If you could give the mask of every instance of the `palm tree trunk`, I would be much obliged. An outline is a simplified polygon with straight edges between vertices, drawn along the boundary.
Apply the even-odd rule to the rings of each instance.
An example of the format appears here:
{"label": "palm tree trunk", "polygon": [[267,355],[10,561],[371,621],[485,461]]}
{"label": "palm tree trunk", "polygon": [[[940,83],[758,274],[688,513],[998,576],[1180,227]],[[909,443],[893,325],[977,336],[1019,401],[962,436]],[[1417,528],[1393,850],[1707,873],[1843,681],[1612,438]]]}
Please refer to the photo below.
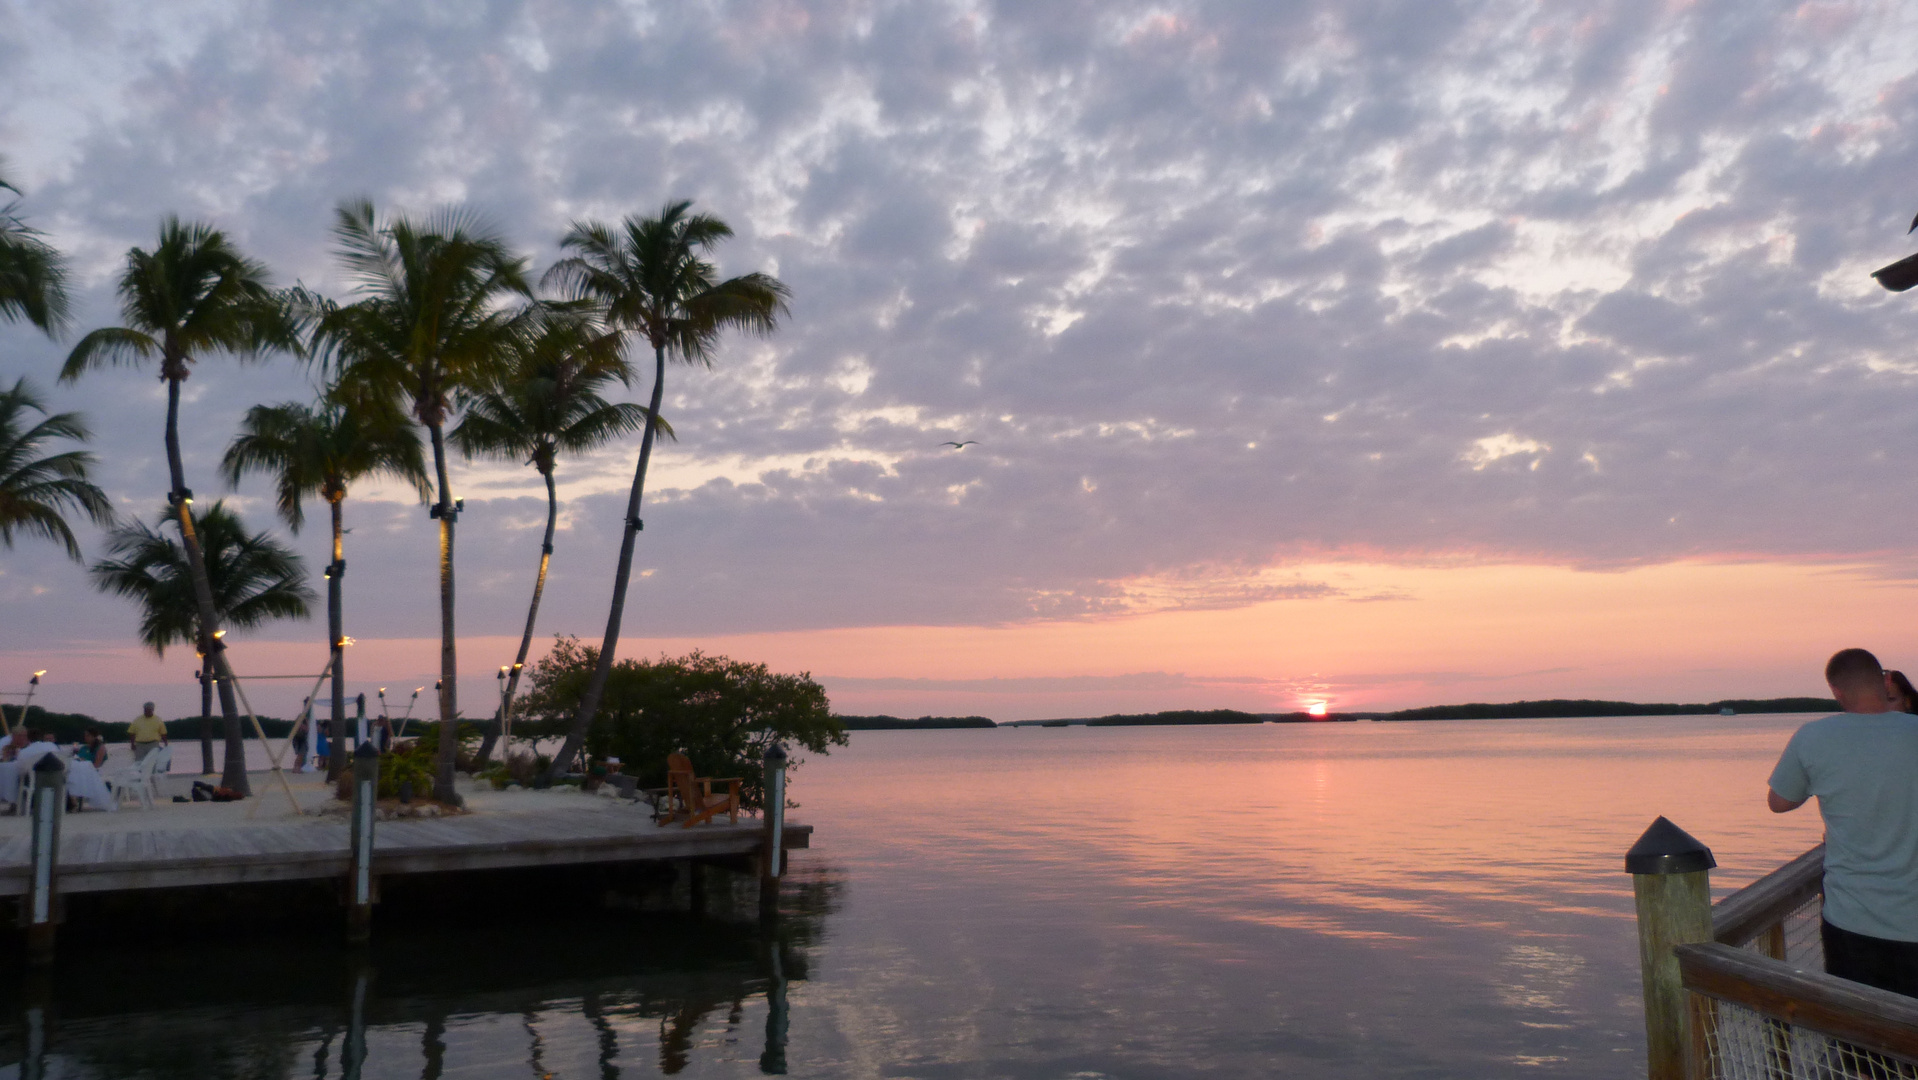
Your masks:
{"label": "palm tree trunk", "polygon": [[212,743],[213,735],[213,726],[211,717],[213,694],[213,678],[209,665],[204,665],[199,673],[201,689],[201,712],[200,737],[203,767],[202,775],[212,775],[215,771]]}
{"label": "palm tree trunk", "polygon": [[344,648],[343,640],[342,581],[345,567],[343,557],[343,503],[334,499],[330,504],[333,535],[333,560],[328,569],[328,622],[331,665],[331,737],[326,775],[329,782],[336,781],[343,770],[346,755],[342,751],[342,737],[345,730],[345,705],[343,663]]}
{"label": "palm tree trunk", "polygon": [[440,599],[442,640],[439,697],[441,719],[439,757],[434,797],[453,805],[458,801],[454,780],[458,746],[457,719],[457,672],[454,605],[454,575],[455,505],[451,494],[442,427],[440,423],[428,424],[440,495]]}
{"label": "palm tree trunk", "polygon": [[[245,767],[244,735],[231,683],[231,670],[223,655],[224,642],[216,636],[219,629],[217,613],[204,559],[192,520],[190,500],[185,497],[186,487],[178,433],[180,388],[183,375],[168,372],[168,408],[165,438],[173,501],[187,555],[198,615],[199,648],[205,661],[219,677],[219,692],[224,720],[225,764],[221,785],[244,795],[250,794]],[[168,367],[184,369],[184,362],[169,356]]]}
{"label": "palm tree trunk", "polygon": [[499,713],[492,730],[487,733],[477,757],[477,763],[482,768],[487,764],[501,734],[531,647],[538,612],[552,554],[557,512],[555,481],[552,472],[546,470],[543,474],[548,497],[548,514],[536,582],[522,639],[515,661],[510,669]]}
{"label": "palm tree trunk", "polygon": [[559,778],[580,750],[593,721],[613,665],[630,578],[637,533],[641,527],[640,512],[646,475],[662,401],[665,360],[663,344],[655,344],[656,373],[634,481],[630,494],[607,626],[595,668],[580,701],[574,720],[559,754],[555,757],[547,775],[549,780]]}

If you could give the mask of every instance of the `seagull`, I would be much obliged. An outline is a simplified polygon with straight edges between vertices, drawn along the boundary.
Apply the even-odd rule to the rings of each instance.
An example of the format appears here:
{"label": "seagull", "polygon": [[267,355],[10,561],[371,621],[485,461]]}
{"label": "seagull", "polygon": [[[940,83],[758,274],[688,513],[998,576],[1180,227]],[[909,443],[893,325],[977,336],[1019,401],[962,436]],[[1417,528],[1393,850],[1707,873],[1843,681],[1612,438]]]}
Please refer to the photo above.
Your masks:
{"label": "seagull", "polygon": [[977,444],[977,440],[967,440],[962,442],[948,441],[941,444],[953,447],[956,451],[961,450],[967,445],[973,445]]}

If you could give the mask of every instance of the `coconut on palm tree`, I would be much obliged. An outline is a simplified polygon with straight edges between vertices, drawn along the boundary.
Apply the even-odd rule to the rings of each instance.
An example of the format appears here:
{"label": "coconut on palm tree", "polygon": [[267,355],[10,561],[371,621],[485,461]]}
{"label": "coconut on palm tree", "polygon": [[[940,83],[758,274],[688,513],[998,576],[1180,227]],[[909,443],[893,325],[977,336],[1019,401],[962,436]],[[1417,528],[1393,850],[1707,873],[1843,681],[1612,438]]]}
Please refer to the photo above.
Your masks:
{"label": "coconut on palm tree", "polygon": [[775,277],[758,272],[719,281],[716,268],[704,258],[708,250],[732,235],[732,229],[715,216],[690,213],[690,200],[668,203],[656,217],[626,217],[617,231],[597,222],[575,222],[561,244],[573,254],[554,265],[546,277],[576,298],[599,304],[610,327],[643,338],[655,353],[655,379],[628,505],[605,634],[596,664],[560,753],[554,758],[549,777],[563,773],[581,749],[613,666],[636,542],[645,480],[659,419],[667,358],[710,367],[722,331],[732,329],[769,335],[787,309],[788,288]]}
{"label": "coconut on palm tree", "polygon": [[331,362],[343,393],[404,405],[428,432],[438,499],[428,513],[438,521],[441,632],[440,717],[442,733],[435,796],[450,803],[459,800],[454,787],[458,716],[454,578],[455,524],[462,503],[453,496],[446,459],[445,430],[459,392],[495,384],[524,328],[524,311],[511,305],[518,298],[532,298],[523,260],[471,214],[451,209],[417,221],[400,215],[379,221],[370,202],[362,200],[340,206],[334,229],[338,256],[354,281],[360,298],[347,305],[314,304],[314,345]]}
{"label": "coconut on palm tree", "polygon": [[528,657],[551,558],[557,518],[555,471],[559,453],[584,453],[641,428],[648,413],[635,404],[608,402],[601,393],[615,380],[626,381],[630,375],[618,335],[586,313],[548,308],[514,354],[512,366],[496,385],[464,396],[464,417],[448,438],[469,458],[480,455],[519,460],[535,468],[546,485],[547,515],[536,580],[518,653],[508,671],[498,717],[485,735],[476,759],[481,767],[489,760],[509,711]]}
{"label": "coconut on palm tree", "polygon": [[[66,263],[61,254],[43,239],[43,234],[27,225],[18,212],[18,200],[0,206],[0,321],[10,322],[24,319],[50,335],[57,333],[66,323],[69,313]],[[19,195],[19,190],[4,177],[5,160],[0,158],[0,189]]]}
{"label": "coconut on palm tree", "polygon": [[191,511],[192,492],[186,483],[179,434],[180,389],[202,354],[224,352],[245,360],[275,349],[297,350],[296,330],[279,297],[269,286],[265,265],[246,258],[218,229],[169,217],[162,222],[158,245],[151,251],[133,248],[118,283],[123,326],[98,329],[86,335],[67,358],[60,379],[69,383],[96,366],[138,364],[156,356],[169,397],[164,440],[171,484],[168,499],[178,523],[197,609],[198,647],[218,677],[225,730],[223,785],[243,794],[250,792],[245,770],[244,739],[214,595]]}
{"label": "coconut on palm tree", "polygon": [[[191,513],[217,618],[228,628],[252,629],[276,618],[307,618],[314,593],[307,587],[303,559],[266,533],[248,533],[240,518],[217,500],[211,507]],[[198,594],[199,580],[186,546],[166,533],[181,531],[173,507],[165,509],[153,529],[135,520],[109,533],[108,557],[91,566],[91,573],[98,589],[134,600],[141,607],[140,640],[162,657],[169,645],[202,643],[205,639]],[[210,734],[202,728],[204,770],[212,771]],[[226,680],[221,680],[223,691],[230,694]]]}
{"label": "coconut on palm tree", "polygon": [[81,449],[42,455],[46,444],[59,440],[84,442],[90,434],[78,413],[52,414],[23,376],[8,390],[0,393],[0,542],[11,550],[16,533],[42,537],[62,545],[75,561],[81,561],[81,550],[66,518],[68,512],[80,512],[102,527],[113,523],[109,500],[87,477],[95,456]]}
{"label": "coconut on palm tree", "polygon": [[[413,486],[424,503],[431,491],[420,443],[408,418],[383,402],[357,402],[353,408],[339,401],[324,401],[314,408],[295,402],[251,407],[223,459],[222,468],[228,483],[237,487],[244,472],[257,471],[273,477],[278,512],[296,534],[304,524],[303,501],[316,496],[329,504],[332,530],[332,560],[325,572],[328,583],[328,635],[331,664],[332,729],[336,738],[345,731],[344,646],[342,587],[346,564],[343,556],[344,504],[351,483],[376,474],[389,474]],[[331,754],[327,769],[329,780],[338,776],[345,755]]]}

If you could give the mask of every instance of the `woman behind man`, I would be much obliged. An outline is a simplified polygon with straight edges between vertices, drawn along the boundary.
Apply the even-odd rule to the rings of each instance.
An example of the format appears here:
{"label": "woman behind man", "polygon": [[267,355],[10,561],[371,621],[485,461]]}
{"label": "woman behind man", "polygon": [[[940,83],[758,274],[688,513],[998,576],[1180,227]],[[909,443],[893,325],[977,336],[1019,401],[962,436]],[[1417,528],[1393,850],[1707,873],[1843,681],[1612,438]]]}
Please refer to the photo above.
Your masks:
{"label": "woman behind man", "polygon": [[1890,670],[1885,673],[1888,693],[1895,711],[1918,715],[1918,688],[1899,670]]}

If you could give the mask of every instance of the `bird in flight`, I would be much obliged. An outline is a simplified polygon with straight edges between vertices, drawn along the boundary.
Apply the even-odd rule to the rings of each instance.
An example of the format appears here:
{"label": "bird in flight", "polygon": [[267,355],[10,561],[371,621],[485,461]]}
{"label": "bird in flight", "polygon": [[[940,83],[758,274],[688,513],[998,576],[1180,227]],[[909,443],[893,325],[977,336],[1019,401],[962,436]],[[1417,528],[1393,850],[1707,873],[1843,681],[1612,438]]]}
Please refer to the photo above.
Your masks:
{"label": "bird in flight", "polygon": [[948,441],[941,444],[952,447],[956,450],[961,450],[967,445],[973,445],[977,444],[977,440],[966,440],[961,442],[957,441]]}

